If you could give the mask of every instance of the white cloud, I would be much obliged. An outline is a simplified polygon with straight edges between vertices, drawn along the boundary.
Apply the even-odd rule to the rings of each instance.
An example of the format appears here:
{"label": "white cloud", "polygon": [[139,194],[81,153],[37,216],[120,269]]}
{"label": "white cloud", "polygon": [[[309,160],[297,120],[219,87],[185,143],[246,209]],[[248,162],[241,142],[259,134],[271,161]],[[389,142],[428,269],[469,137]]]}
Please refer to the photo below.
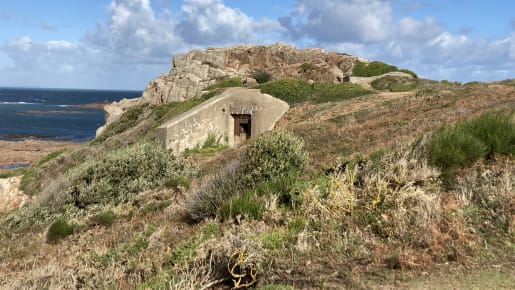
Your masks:
{"label": "white cloud", "polygon": [[[109,17],[100,21],[76,43],[63,40],[35,41],[28,35],[0,43],[0,51],[6,65],[0,69],[0,79],[3,84],[16,85],[26,84],[59,87],[125,88],[142,89],[149,80],[169,70],[171,56],[198,47],[227,45],[244,42],[261,44],[289,40],[300,47],[315,46],[368,58],[381,60],[414,70],[424,77],[455,80],[488,80],[515,76],[515,32],[503,38],[491,39],[480,39],[461,32],[449,32],[443,23],[432,17],[418,18],[404,15],[397,20],[393,18],[393,0],[297,0],[288,14],[279,19],[261,18],[257,19],[236,8],[230,7],[221,0],[185,0],[177,11],[168,11],[170,0],[155,0],[157,5],[152,6],[149,0],[112,0],[107,9]],[[400,12],[411,13],[407,10]]]}
{"label": "white cloud", "polygon": [[298,39],[306,37],[312,38],[323,43],[354,42],[360,42],[369,43],[383,40],[387,37],[390,22],[392,17],[390,1],[378,0],[297,0],[296,5],[289,16],[280,19],[281,24],[288,32],[288,36],[294,39]]}

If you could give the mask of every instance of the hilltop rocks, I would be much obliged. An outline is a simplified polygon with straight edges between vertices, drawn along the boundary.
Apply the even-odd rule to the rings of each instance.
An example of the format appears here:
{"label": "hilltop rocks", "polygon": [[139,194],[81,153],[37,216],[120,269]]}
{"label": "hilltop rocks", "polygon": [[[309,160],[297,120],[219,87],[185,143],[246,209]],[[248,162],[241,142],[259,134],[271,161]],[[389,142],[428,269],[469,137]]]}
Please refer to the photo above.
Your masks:
{"label": "hilltop rocks", "polygon": [[174,57],[171,71],[150,82],[147,86],[141,99],[141,103],[151,103],[158,104],[185,100],[200,94],[203,89],[221,79],[232,77],[248,77],[251,71],[255,69],[264,70],[272,75],[274,79],[293,78],[324,82],[341,82],[345,77],[350,75],[354,64],[361,60],[357,57],[331,52],[316,48],[306,49],[297,49],[290,45],[278,43],[270,46],[258,46],[242,45],[223,48],[209,48],[203,51],[199,50],[194,50],[188,53]]}

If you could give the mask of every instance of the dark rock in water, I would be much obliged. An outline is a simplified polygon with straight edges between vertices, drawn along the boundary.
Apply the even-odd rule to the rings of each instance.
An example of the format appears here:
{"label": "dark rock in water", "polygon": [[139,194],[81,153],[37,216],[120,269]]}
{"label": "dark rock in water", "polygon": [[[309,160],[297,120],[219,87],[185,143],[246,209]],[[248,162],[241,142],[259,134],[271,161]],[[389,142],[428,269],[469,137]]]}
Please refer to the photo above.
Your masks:
{"label": "dark rock in water", "polygon": [[31,165],[30,163],[13,163],[15,164],[0,165],[0,169],[7,169],[7,170],[20,168],[27,167]]}

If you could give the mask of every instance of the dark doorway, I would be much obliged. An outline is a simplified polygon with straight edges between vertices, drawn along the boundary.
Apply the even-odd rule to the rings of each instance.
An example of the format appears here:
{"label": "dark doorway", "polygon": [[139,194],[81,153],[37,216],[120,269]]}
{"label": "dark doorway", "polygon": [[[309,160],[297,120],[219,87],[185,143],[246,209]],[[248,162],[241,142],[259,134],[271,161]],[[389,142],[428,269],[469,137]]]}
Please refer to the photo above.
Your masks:
{"label": "dark doorway", "polygon": [[249,114],[232,114],[232,115],[234,119],[234,126],[235,144],[239,144],[246,140],[251,138],[251,115]]}

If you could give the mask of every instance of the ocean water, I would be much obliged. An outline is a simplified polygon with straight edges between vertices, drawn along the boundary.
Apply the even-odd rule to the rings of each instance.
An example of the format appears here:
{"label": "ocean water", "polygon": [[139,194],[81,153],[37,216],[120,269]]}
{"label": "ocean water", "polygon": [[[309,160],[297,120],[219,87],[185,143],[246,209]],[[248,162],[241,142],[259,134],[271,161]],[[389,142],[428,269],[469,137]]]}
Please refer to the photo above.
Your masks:
{"label": "ocean water", "polygon": [[116,101],[126,98],[135,98],[141,95],[142,91],[87,90],[65,89],[0,88],[0,140],[18,140],[28,138],[82,142],[94,138],[96,129],[105,123],[103,109],[92,109],[76,107],[74,106],[108,101],[109,102]]}

